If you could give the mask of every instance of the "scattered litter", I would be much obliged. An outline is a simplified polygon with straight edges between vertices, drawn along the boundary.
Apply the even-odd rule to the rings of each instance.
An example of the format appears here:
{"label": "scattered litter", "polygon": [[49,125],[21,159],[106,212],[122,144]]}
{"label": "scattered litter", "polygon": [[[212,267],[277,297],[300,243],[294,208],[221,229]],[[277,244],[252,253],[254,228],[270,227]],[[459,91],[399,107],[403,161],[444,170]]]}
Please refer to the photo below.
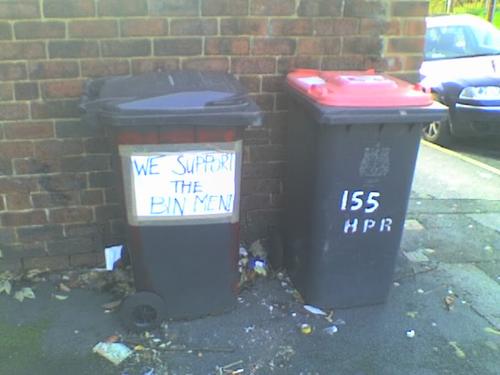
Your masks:
{"label": "scattered litter", "polygon": [[304,309],[313,314],[318,315],[327,316],[327,313],[326,313],[322,310],[316,307],[309,305],[303,305]]}
{"label": "scattered litter", "polygon": [[240,366],[244,362],[241,360],[234,362],[224,366],[216,366],[216,374],[219,375],[233,375],[242,374],[244,370],[240,368],[236,369],[234,368]]}
{"label": "scattered litter", "polygon": [[79,330],[74,330],[74,334],[79,334]]}
{"label": "scattered litter", "polygon": [[3,257],[3,252],[0,248],[0,259],[4,258]]}
{"label": "scattered litter", "polygon": [[406,316],[407,316],[414,319],[417,317],[418,313],[417,311],[409,311],[411,312],[406,312]]}
{"label": "scattered litter", "polygon": [[257,274],[266,277],[267,275],[267,265],[265,261],[264,260],[256,259],[253,263],[253,271]]}
{"label": "scattered litter", "polygon": [[307,324],[308,323],[304,323],[300,325],[300,329],[301,331],[304,335],[308,335],[312,333],[313,330],[311,325]]}
{"label": "scattered litter", "polygon": [[417,335],[416,334],[415,330],[407,330],[406,332],[406,336],[409,338],[413,338]]}
{"label": "scattered litter", "polygon": [[244,328],[244,329],[246,333],[249,333],[254,331],[255,329],[255,325],[250,326]]}
{"label": "scattered litter", "polygon": [[432,322],[431,324],[433,327],[437,327],[437,323],[436,322]]}
{"label": "scattered litter", "polygon": [[256,240],[258,241],[253,242],[249,248],[249,252],[253,257],[263,259],[263,260],[267,259],[267,253],[263,245],[262,244],[261,240]]}
{"label": "scattered litter", "polygon": [[248,252],[244,247],[240,247],[239,250],[239,255],[242,257],[248,257]]}
{"label": "scattered litter", "polygon": [[421,294],[424,294],[426,292],[422,289],[418,289],[417,292],[417,293]]}
{"label": "scattered litter", "polygon": [[451,346],[454,348],[456,356],[460,358],[465,358],[466,356],[465,352],[458,346],[457,342],[453,341],[450,341],[449,344]]}
{"label": "scattered litter", "polygon": [[111,271],[113,271],[115,267],[116,262],[117,262],[121,259],[122,253],[123,245],[116,245],[118,246],[113,246],[105,248],[105,256],[106,270]]}
{"label": "scattered litter", "polygon": [[444,296],[444,300],[445,308],[449,311],[451,311],[453,308],[456,301],[456,297],[454,294],[450,294],[445,297]]}
{"label": "scattered litter", "polygon": [[425,254],[425,250],[423,249],[417,249],[419,250],[408,252],[403,252],[403,253],[407,259],[411,262],[417,263],[428,262],[429,258]]}
{"label": "scattered litter", "polygon": [[29,281],[34,281],[36,282],[45,280],[41,275],[46,273],[49,272],[49,269],[47,268],[43,269],[34,269],[28,270],[24,276],[25,279]]}
{"label": "scattered litter", "polygon": [[487,245],[483,248],[485,252],[486,251],[492,253],[493,251],[493,250],[492,246],[488,245]]}
{"label": "scattered litter", "polygon": [[71,292],[71,288],[70,288],[63,283],[61,282],[59,285],[59,290],[60,290],[67,293]]}
{"label": "scattered litter", "polygon": [[54,299],[62,301],[68,299],[69,296],[66,295],[52,294],[52,296]]}
{"label": "scattered litter", "polygon": [[131,355],[133,351],[125,345],[121,343],[112,343],[100,342],[93,348],[93,352],[98,354],[107,359],[114,364],[118,365]]}
{"label": "scattered litter", "polygon": [[119,307],[122,301],[120,300],[116,300],[111,302],[103,304],[102,307],[103,309],[112,311]]}
{"label": "scattered litter", "polygon": [[329,335],[332,335],[338,332],[338,327],[335,325],[333,325],[331,326],[324,329],[323,328],[323,332],[324,332]]}
{"label": "scattered litter", "polygon": [[120,337],[117,335],[111,335],[113,336],[109,336],[105,341],[107,343],[115,343],[120,341]]}
{"label": "scattered litter", "polygon": [[494,329],[496,328],[489,327],[485,327],[484,330],[487,333],[495,334],[496,335],[500,335],[500,330]]}
{"label": "scattered litter", "polygon": [[130,267],[125,269],[116,269],[112,272],[98,269],[90,269],[74,271],[70,271],[66,274],[71,278],[65,284],[71,288],[83,288],[100,291],[110,292],[117,297],[122,298],[134,292],[132,271]]}
{"label": "scattered litter", "polygon": [[26,298],[31,299],[35,299],[36,297],[32,289],[28,287],[25,287],[18,291],[14,294],[14,298],[20,302],[24,302],[22,301]]}
{"label": "scattered litter", "polygon": [[395,282],[393,283],[394,287],[399,287],[400,285],[400,283],[399,282]]}
{"label": "scattered litter", "polygon": [[335,320],[333,323],[333,324],[338,326],[341,325],[346,325],[346,322],[342,319],[338,318],[340,319]]}
{"label": "scattered litter", "polygon": [[297,315],[297,313],[293,312],[291,314],[292,317],[296,317]]}
{"label": "scattered litter", "polygon": [[333,321],[334,312],[332,309],[326,317],[325,315],[325,321],[326,319],[329,323],[333,323]]}
{"label": "scattered litter", "polygon": [[142,374],[143,375],[155,375],[155,370],[153,368],[149,368],[145,370],[147,371]]}
{"label": "scattered litter", "polygon": [[259,239],[253,243],[248,251],[243,247],[241,246],[239,250],[239,256],[238,267],[240,274],[240,288],[243,288],[246,284],[254,282],[257,276],[267,277],[268,273],[268,269],[267,254]]}

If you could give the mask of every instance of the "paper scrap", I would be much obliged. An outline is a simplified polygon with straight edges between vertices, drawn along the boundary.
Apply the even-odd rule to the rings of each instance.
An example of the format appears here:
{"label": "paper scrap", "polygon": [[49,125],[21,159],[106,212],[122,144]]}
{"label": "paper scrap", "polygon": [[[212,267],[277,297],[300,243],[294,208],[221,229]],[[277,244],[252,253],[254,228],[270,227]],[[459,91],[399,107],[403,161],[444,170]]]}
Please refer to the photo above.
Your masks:
{"label": "paper scrap", "polygon": [[114,265],[119,259],[120,261],[123,245],[116,245],[118,246],[113,246],[106,248],[105,249],[105,254],[106,270],[111,271],[114,269]]}
{"label": "paper scrap", "polygon": [[133,351],[125,345],[121,343],[110,343],[100,342],[93,348],[93,352],[98,354],[109,360],[111,362],[116,365],[118,365],[131,355]]}

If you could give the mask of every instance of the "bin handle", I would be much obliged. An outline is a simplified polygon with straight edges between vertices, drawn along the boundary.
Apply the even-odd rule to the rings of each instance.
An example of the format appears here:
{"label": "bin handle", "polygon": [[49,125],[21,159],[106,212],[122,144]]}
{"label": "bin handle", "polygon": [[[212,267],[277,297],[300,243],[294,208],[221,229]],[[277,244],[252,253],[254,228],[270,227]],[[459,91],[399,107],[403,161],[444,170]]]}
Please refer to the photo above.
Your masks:
{"label": "bin handle", "polygon": [[101,78],[102,79],[90,79],[85,82],[83,88],[83,93],[82,93],[78,107],[81,113],[85,114],[91,111],[94,104],[99,102],[99,94],[101,89],[104,84],[105,80]]}
{"label": "bin handle", "polygon": [[244,95],[239,95],[226,99],[210,101],[205,104],[205,107],[221,107],[240,106],[246,106],[248,105],[248,101]]}

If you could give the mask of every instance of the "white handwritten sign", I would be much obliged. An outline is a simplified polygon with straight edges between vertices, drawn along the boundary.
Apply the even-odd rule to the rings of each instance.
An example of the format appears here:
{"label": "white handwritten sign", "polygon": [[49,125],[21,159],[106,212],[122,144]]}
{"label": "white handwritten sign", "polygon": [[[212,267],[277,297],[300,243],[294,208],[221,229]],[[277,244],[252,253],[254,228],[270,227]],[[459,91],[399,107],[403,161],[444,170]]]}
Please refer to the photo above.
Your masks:
{"label": "white handwritten sign", "polygon": [[131,152],[126,161],[130,183],[128,204],[133,206],[133,216],[144,219],[205,217],[209,216],[228,217],[234,214],[237,191],[237,159],[238,153],[235,149],[223,150],[195,150],[164,152]]}
{"label": "white handwritten sign", "polygon": [[134,185],[134,196],[136,204],[136,211],[138,216],[181,216],[232,213],[234,197],[235,157],[235,152],[189,152],[187,153],[169,154],[145,156],[132,156],[131,160]]}

